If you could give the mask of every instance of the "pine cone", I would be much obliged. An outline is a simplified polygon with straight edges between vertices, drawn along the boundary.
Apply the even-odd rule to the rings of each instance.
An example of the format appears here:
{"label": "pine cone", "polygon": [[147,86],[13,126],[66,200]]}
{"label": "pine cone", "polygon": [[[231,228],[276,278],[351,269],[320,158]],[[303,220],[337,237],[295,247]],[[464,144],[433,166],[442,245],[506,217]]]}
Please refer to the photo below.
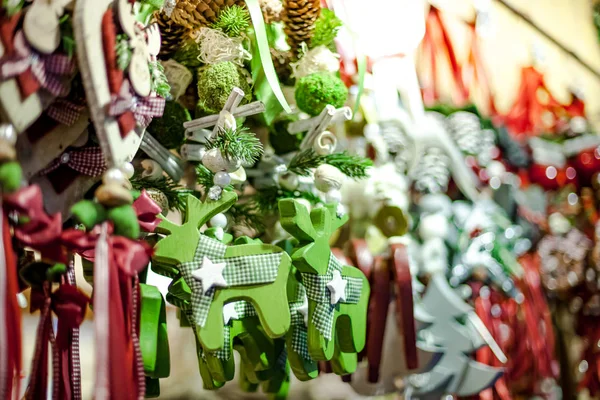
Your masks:
{"label": "pine cone", "polygon": [[161,47],[159,55],[159,59],[168,59],[173,55],[186,39],[189,35],[189,30],[183,26],[176,23],[172,20],[164,13],[157,12],[154,16],[154,20],[158,25],[160,29],[161,39]]}
{"label": "pine cone", "polygon": [[290,51],[283,51],[271,48],[271,56],[277,74],[281,83],[289,86],[293,86],[294,80],[291,76],[292,72],[292,69],[290,65],[293,55]]}
{"label": "pine cone", "polygon": [[189,29],[194,29],[203,26],[208,26],[215,22],[221,10],[234,5],[244,6],[244,0],[178,0],[176,5],[171,15],[171,19],[175,22]]}
{"label": "pine cone", "polygon": [[300,45],[304,42],[308,44],[311,38],[315,23],[320,14],[320,0],[284,0],[282,20],[285,24],[285,32],[287,36],[287,41],[291,48],[294,55],[297,56],[300,49]]}
{"label": "pine cone", "polygon": [[264,19],[267,24],[274,22],[281,22],[281,14],[283,10],[283,5],[281,0],[260,0],[259,2],[263,15]]}

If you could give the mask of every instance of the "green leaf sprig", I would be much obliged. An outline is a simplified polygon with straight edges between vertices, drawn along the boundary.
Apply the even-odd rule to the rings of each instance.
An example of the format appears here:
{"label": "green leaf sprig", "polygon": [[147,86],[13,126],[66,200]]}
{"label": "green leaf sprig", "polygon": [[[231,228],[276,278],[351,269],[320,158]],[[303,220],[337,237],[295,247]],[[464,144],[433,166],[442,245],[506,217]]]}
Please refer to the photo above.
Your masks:
{"label": "green leaf sprig", "polygon": [[322,164],[329,164],[336,167],[345,175],[354,179],[364,179],[367,175],[366,170],[373,165],[372,160],[355,155],[351,155],[346,152],[332,154],[321,156],[316,154],[311,148],[297,153],[291,161],[287,168],[289,171],[301,176],[308,176],[312,169],[316,168]]}
{"label": "green leaf sprig", "polygon": [[213,138],[208,140],[205,146],[207,150],[218,148],[224,157],[232,159],[237,159],[245,163],[251,163],[259,159],[263,151],[263,147],[259,139],[252,133],[248,133],[248,128],[243,127],[236,129],[221,129],[219,133]]}
{"label": "green leaf sprig", "polygon": [[132,50],[129,43],[129,37],[125,34],[118,34],[117,37],[116,49],[118,69],[122,70],[126,70],[131,60],[132,54]]}
{"label": "green leaf sprig", "polygon": [[315,23],[313,34],[310,44],[311,49],[320,45],[328,46],[333,42],[339,30],[343,24],[341,20],[337,17],[333,11],[324,8]]}

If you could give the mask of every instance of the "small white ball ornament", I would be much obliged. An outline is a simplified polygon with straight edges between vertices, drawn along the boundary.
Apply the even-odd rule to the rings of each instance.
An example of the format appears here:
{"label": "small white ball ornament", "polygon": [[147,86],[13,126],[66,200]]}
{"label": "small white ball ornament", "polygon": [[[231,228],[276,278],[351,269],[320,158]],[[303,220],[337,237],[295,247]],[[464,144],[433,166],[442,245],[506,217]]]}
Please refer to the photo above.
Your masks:
{"label": "small white ball ornament", "polygon": [[422,218],[419,227],[419,234],[423,240],[427,240],[435,238],[445,238],[448,233],[449,228],[447,218],[442,214],[431,214],[433,215],[428,215]]}
{"label": "small white ball ornament", "polygon": [[224,229],[227,225],[228,221],[227,222],[227,218],[223,213],[219,213],[210,219],[210,223],[211,227],[219,227]]}

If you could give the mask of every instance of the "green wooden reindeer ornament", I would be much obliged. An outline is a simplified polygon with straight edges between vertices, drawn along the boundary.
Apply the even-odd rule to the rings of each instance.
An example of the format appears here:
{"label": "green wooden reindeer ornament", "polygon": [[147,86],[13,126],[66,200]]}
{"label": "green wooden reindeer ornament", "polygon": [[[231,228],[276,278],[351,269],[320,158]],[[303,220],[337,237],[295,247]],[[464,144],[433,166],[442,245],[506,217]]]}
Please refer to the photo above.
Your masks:
{"label": "green wooden reindeer ornament", "polygon": [[234,192],[224,191],[219,200],[202,202],[191,195],[187,197],[186,218],[181,226],[165,220],[159,225],[159,231],[170,234],[158,243],[154,259],[156,265],[161,272],[168,275],[181,274],[191,290],[191,321],[196,327],[200,341],[205,351],[210,352],[222,350],[224,341],[223,307],[228,303],[241,300],[248,301],[255,309],[261,325],[269,337],[276,338],[285,335],[290,326],[290,316],[286,292],[287,280],[291,264],[289,256],[277,246],[253,242],[228,246],[215,239],[199,233],[198,229],[217,213],[224,211],[236,202],[237,197]]}
{"label": "green wooden reindeer ornament", "polygon": [[302,283],[306,289],[308,300],[308,321],[307,338],[309,355],[315,360],[331,360],[335,373],[344,374],[353,372],[356,367],[356,354],[364,348],[366,337],[366,322],[369,293],[368,281],[361,271],[353,267],[345,266],[331,254],[329,242],[331,235],[348,220],[348,215],[338,215],[334,205],[316,208],[309,213],[306,207],[292,199],[282,199],[279,203],[280,218],[282,227],[299,241],[292,253],[292,264],[300,271]]}

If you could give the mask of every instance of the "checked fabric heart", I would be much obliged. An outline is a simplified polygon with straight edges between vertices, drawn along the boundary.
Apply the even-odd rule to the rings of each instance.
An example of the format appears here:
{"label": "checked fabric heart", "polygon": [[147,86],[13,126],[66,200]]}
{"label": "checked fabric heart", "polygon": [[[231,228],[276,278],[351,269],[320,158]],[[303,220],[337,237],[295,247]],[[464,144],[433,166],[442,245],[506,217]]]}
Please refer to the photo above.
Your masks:
{"label": "checked fabric heart", "polygon": [[183,276],[192,291],[191,305],[192,309],[192,322],[203,327],[206,322],[213,297],[217,288],[213,287],[205,292],[200,281],[193,277],[192,273],[196,270],[202,268],[203,260],[206,256],[213,263],[225,263],[226,265],[222,272],[223,277],[228,287],[263,284],[275,282],[283,253],[260,254],[244,256],[225,258],[227,246],[216,240],[201,234],[194,257],[192,261],[181,264],[180,269]]}
{"label": "checked fabric heart", "polygon": [[342,272],[342,263],[332,254],[330,254],[327,270],[325,275],[319,275],[311,273],[302,273],[302,280],[306,290],[308,298],[318,303],[312,315],[311,321],[322,334],[330,341],[332,337],[332,331],[334,312],[339,303],[356,304],[359,302],[363,287],[363,281],[358,278],[342,276],[342,279],[348,283],[345,286],[345,295],[337,304],[331,304],[330,299],[331,297],[328,285],[334,277],[334,271]]}

